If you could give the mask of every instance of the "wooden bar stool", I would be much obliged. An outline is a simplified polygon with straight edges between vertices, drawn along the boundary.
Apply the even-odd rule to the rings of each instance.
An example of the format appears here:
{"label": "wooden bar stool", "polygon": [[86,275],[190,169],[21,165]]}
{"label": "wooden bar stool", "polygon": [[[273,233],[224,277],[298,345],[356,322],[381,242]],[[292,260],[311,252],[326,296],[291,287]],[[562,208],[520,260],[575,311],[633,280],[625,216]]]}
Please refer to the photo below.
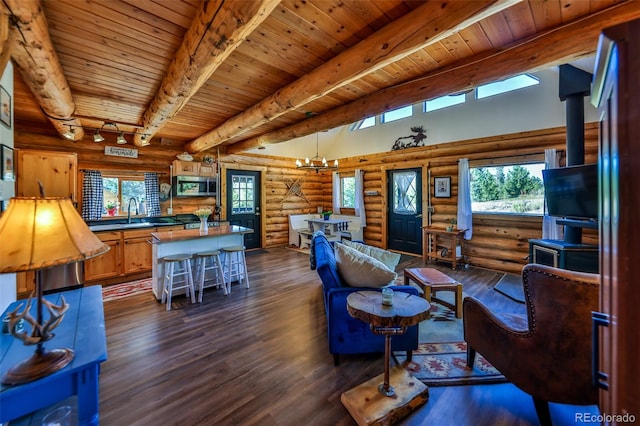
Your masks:
{"label": "wooden bar stool", "polygon": [[[174,290],[185,289],[185,293],[187,297],[191,296],[191,302],[195,304],[195,293],[192,274],[191,264],[192,254],[176,254],[163,257],[162,259],[164,270],[163,290],[161,300],[163,304],[166,299],[166,309],[168,312],[171,308],[171,299]],[[179,278],[176,282],[175,278]]]}
{"label": "wooden bar stool", "polygon": [[220,258],[220,249],[195,253],[195,262],[196,278],[199,289],[199,294],[198,301],[202,303],[203,296],[203,292],[205,285],[206,271],[213,271],[212,282],[209,286],[222,287],[224,291],[224,295],[228,295],[227,287],[225,281],[223,267]]}
{"label": "wooden bar stool", "polygon": [[236,280],[241,282],[244,281],[245,287],[249,289],[249,283],[246,265],[245,250],[245,246],[230,246],[221,248],[225,255],[225,277],[227,278],[228,290],[229,294],[231,291],[231,283]]}

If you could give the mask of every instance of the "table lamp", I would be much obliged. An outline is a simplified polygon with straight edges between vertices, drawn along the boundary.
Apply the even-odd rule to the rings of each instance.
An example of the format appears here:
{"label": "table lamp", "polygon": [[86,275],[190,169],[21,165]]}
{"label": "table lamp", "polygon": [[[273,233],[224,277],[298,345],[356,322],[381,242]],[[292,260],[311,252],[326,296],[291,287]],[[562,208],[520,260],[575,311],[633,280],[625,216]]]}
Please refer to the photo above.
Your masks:
{"label": "table lamp", "polygon": [[[33,292],[29,298],[23,311],[19,313],[23,303],[8,314],[10,333],[27,345],[38,345],[32,356],[9,369],[2,379],[2,383],[11,385],[27,383],[51,374],[63,368],[73,360],[74,352],[70,349],[60,349],[46,350],[42,344],[55,336],[50,332],[61,323],[64,314],[69,306],[62,295],[59,307],[43,298],[42,270],[56,266],[85,260],[104,253],[110,249],[93,234],[68,198],[44,197],[11,197],[8,210],[3,213],[0,222],[0,273],[35,271],[35,285],[37,318],[31,317],[30,310],[33,299]],[[16,327],[23,318],[25,323],[25,331],[21,332]],[[43,304],[49,312],[49,318],[45,321],[43,317]]]}

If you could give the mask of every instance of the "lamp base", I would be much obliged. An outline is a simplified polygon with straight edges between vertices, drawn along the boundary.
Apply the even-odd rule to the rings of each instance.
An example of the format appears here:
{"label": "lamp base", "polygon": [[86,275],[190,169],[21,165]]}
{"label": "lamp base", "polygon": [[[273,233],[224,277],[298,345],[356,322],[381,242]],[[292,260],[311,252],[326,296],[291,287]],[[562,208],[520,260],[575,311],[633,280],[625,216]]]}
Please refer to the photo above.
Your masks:
{"label": "lamp base", "polygon": [[34,352],[31,357],[10,368],[2,379],[2,384],[9,385],[15,385],[27,383],[49,375],[63,368],[73,360],[74,356],[74,351],[70,349],[55,349],[50,351],[44,350]]}

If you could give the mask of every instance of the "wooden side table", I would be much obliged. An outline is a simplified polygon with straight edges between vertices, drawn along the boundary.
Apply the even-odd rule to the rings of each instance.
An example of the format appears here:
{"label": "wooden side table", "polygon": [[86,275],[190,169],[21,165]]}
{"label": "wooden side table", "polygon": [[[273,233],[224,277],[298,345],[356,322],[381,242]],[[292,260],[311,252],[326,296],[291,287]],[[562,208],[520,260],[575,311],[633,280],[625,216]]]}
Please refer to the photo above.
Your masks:
{"label": "wooden side table", "polygon": [[[462,298],[463,288],[462,284],[458,282],[454,279],[434,268],[406,268],[404,271],[404,281],[405,285],[409,285],[411,279],[420,286],[424,293],[424,298],[429,302],[434,301],[439,303],[454,310],[457,318],[462,318]],[[436,297],[437,291],[452,291],[455,295],[454,304],[450,303]]]}
{"label": "wooden side table", "polygon": [[342,394],[341,401],[359,425],[392,424],[426,402],[428,398],[428,387],[413,377],[401,366],[394,367],[392,372],[390,368],[391,336],[403,334],[409,326],[415,325],[429,317],[430,304],[421,297],[401,292],[393,293],[393,305],[382,305],[382,292],[372,291],[361,291],[350,294],[347,298],[347,310],[352,317],[370,324],[371,332],[385,336],[385,368],[384,373]]}
{"label": "wooden side table", "polygon": [[[464,233],[467,229],[455,229],[452,231],[425,226],[423,229],[423,260],[425,263],[432,259],[446,261],[452,263],[452,269],[456,269],[458,262],[463,262],[464,258],[462,254],[464,249]],[[458,245],[460,248],[460,254],[456,253]]]}

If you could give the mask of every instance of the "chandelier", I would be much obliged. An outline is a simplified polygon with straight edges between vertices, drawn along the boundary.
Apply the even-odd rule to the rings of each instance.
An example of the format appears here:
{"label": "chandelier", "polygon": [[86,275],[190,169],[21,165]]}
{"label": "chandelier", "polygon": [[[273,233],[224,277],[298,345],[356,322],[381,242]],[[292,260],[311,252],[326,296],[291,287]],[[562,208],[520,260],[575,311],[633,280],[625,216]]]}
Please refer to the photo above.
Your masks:
{"label": "chandelier", "polygon": [[296,167],[300,169],[306,169],[315,170],[317,174],[319,170],[332,169],[338,169],[338,159],[334,160],[333,165],[329,165],[325,157],[320,157],[318,152],[318,145],[319,137],[317,132],[316,135],[316,155],[311,158],[307,157],[303,163],[300,159],[296,159]]}

